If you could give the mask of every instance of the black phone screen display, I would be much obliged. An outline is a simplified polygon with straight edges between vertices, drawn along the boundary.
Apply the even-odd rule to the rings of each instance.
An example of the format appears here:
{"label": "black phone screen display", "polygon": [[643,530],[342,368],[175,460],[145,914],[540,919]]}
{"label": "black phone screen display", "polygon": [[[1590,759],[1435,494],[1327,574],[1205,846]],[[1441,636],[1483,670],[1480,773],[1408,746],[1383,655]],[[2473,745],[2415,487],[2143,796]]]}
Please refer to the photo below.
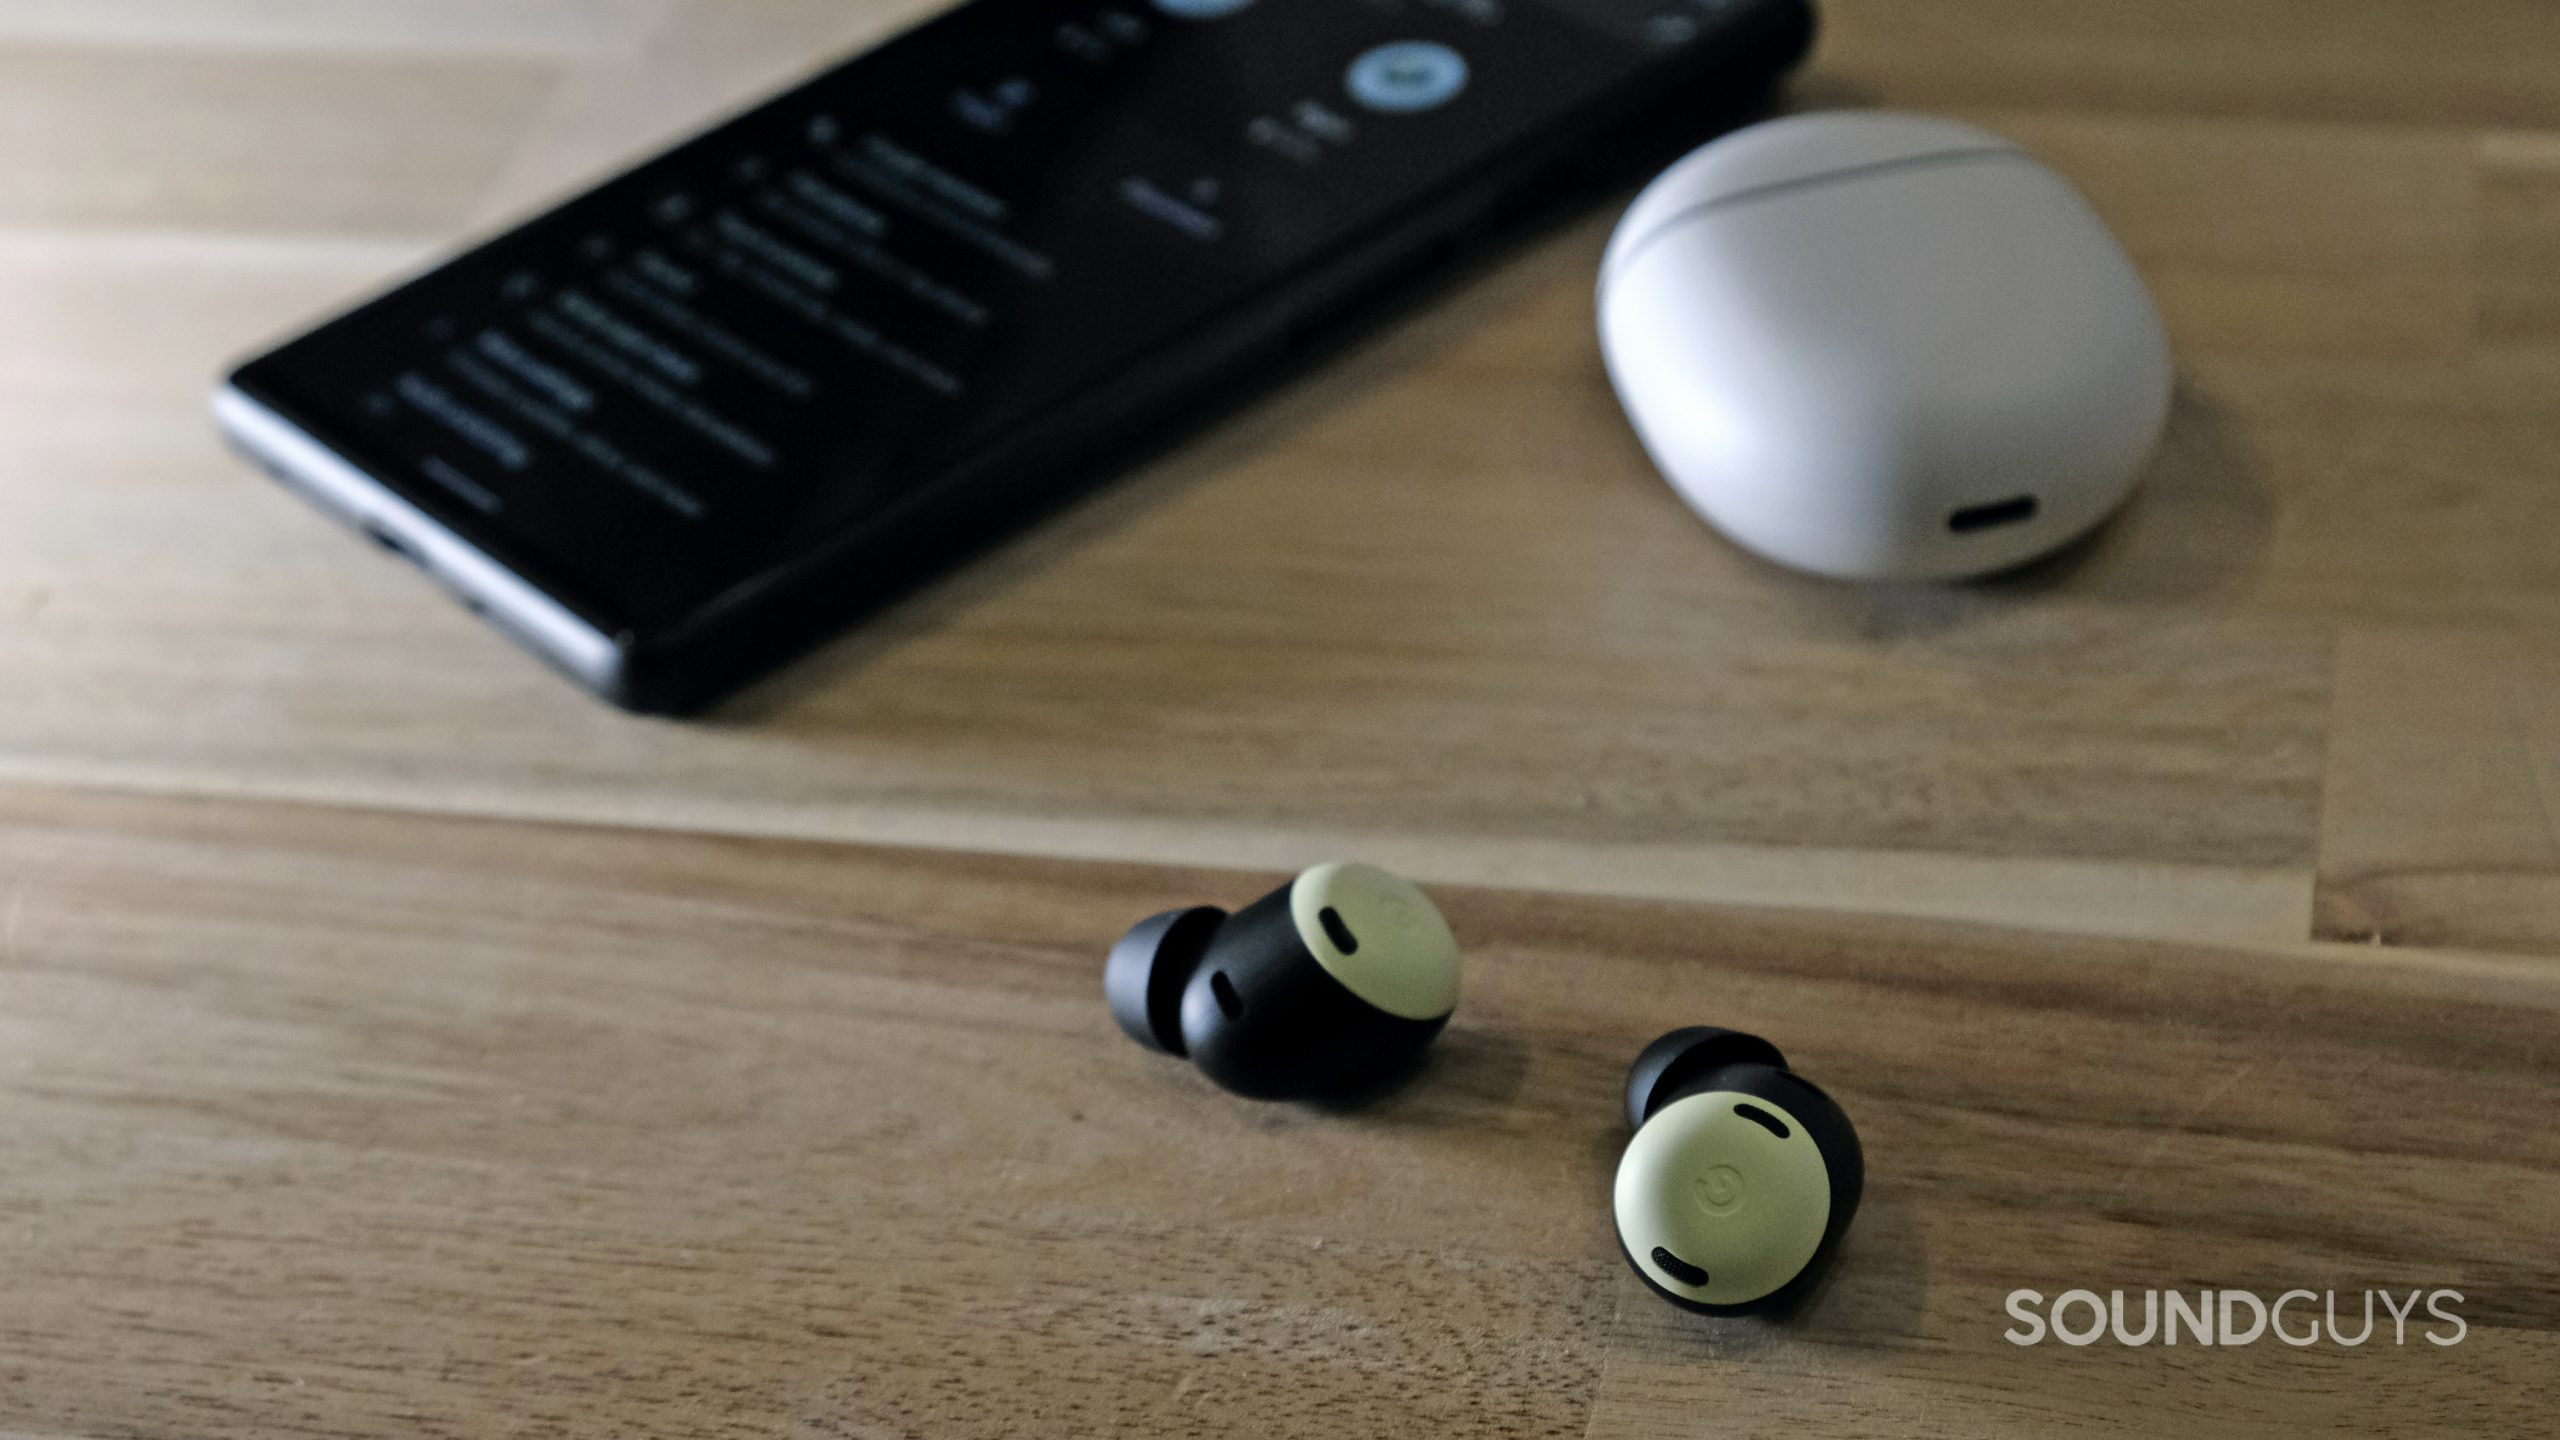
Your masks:
{"label": "black phone screen display", "polygon": [[1399,208],[1529,137],[1750,7],[1732,0],[979,0],[859,58],[250,365],[238,383],[452,527],[615,629],[670,623],[823,538],[856,527],[1016,426],[1060,405],[1392,218]]}

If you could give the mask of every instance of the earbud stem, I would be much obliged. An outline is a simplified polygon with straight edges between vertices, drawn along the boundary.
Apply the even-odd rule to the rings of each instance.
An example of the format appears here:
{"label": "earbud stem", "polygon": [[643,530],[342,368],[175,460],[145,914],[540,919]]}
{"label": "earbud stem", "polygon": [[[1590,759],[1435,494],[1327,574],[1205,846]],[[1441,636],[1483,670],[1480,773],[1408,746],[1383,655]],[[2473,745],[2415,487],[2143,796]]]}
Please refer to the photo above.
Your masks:
{"label": "earbud stem", "polygon": [[1198,907],[1155,914],[1134,927],[1112,948],[1106,964],[1105,991],[1111,1011],[1123,1031],[1146,1048],[1179,1057],[1188,1056],[1180,1019],[1183,992],[1227,912],[1214,907]]}

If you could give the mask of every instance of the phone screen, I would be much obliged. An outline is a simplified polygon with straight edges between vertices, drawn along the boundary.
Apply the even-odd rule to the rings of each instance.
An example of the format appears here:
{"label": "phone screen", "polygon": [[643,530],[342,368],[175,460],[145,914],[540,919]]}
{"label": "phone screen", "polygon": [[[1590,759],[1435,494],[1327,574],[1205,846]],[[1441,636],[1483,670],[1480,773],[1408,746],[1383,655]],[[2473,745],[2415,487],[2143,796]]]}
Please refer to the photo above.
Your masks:
{"label": "phone screen", "polygon": [[1397,211],[1576,112],[1672,50],[1751,18],[1746,0],[976,0],[422,278],[243,369],[238,386],[610,631],[667,625],[822,539],[857,527],[990,444],[1392,219]]}

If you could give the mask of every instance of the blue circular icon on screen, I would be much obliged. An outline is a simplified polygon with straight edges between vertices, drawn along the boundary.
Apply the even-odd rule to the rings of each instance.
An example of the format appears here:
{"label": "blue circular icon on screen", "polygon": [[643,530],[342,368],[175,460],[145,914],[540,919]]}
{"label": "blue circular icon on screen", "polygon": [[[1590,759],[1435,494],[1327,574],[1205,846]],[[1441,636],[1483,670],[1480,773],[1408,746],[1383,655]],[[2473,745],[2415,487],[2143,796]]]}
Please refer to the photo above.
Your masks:
{"label": "blue circular icon on screen", "polygon": [[1154,0],[1157,9],[1176,18],[1192,20],[1204,20],[1225,17],[1248,7],[1255,0]]}
{"label": "blue circular icon on screen", "polygon": [[1465,90],[1470,77],[1469,63],[1458,51],[1440,43],[1414,40],[1386,44],[1364,53],[1351,65],[1345,80],[1350,96],[1365,109],[1392,114],[1409,114],[1432,110],[1450,102]]}

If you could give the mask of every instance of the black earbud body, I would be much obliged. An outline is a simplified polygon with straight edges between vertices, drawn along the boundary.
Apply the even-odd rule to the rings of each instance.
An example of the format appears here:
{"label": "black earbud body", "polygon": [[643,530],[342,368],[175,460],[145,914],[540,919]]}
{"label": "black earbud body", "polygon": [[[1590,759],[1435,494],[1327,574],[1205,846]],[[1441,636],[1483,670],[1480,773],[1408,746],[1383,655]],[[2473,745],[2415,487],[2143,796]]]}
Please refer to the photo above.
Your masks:
{"label": "black earbud body", "polygon": [[1437,908],[1410,883],[1369,865],[1319,866],[1233,914],[1209,906],[1165,913],[1139,923],[1114,947],[1106,964],[1105,994],[1122,1029],[1143,1046],[1192,1061],[1210,1080],[1251,1098],[1346,1101],[1360,1098],[1408,1072],[1447,1023],[1456,1003],[1458,948]]}
{"label": "black earbud body", "polygon": [[1631,1069],[1625,1102],[1635,1132],[1618,1172],[1613,1205],[1623,1254],[1646,1284],[1670,1303],[1703,1314],[1734,1315],[1785,1309],[1812,1291],[1853,1218],[1864,1190],[1864,1155],[1849,1117],[1823,1090],[1791,1072],[1782,1053],[1765,1039],[1732,1031],[1697,1027],[1671,1032],[1644,1049]]}

